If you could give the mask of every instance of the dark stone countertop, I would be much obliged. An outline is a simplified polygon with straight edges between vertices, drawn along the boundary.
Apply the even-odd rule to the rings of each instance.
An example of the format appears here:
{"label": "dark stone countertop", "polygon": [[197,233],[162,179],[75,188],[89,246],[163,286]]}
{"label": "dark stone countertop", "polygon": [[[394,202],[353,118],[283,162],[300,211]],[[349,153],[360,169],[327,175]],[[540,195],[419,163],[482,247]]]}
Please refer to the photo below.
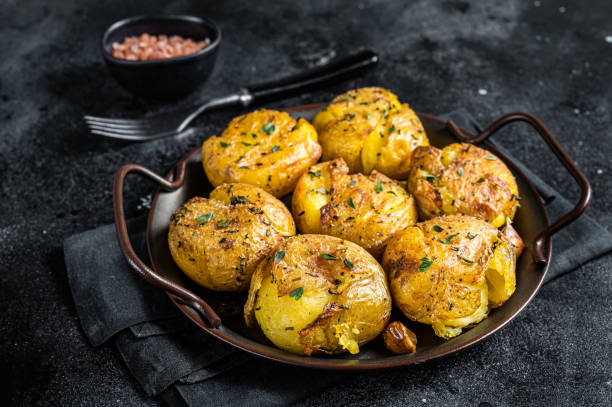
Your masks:
{"label": "dark stone countertop", "polygon": [[[273,105],[284,106],[324,101],[353,86],[380,85],[391,89],[418,111],[439,114],[462,106],[485,124],[510,111],[531,111],[545,122],[592,182],[595,197],[588,214],[611,230],[612,118],[612,3],[608,1],[411,1],[312,2],[114,1],[4,2],[0,10],[0,191],[0,263],[3,271],[0,280],[0,364],[4,371],[2,398],[16,405],[148,405],[163,402],[144,397],[111,344],[93,349],[83,336],[68,287],[62,252],[62,239],[78,232],[113,222],[111,196],[113,173],[122,164],[135,161],[163,173],[183,154],[202,140],[192,137],[139,144],[115,142],[88,135],[80,119],[83,114],[130,116],[161,107],[160,103],[142,100],[125,93],[106,72],[98,49],[101,34],[114,20],[143,13],[189,13],[210,17],[221,25],[225,35],[215,71],[201,93],[189,99],[235,91],[241,85],[296,71],[331,55],[369,46],[381,53],[379,68],[361,78]],[[515,322],[489,340],[496,346],[477,346],[460,354],[422,366],[360,375],[357,380],[311,396],[303,405],[360,403],[370,405],[477,405],[483,401],[496,405],[612,405],[611,321],[594,315],[611,312],[612,256],[604,256],[545,286],[519,318],[532,329],[524,332]],[[556,188],[575,200],[578,188],[539,139],[520,129],[504,133],[506,146]],[[134,216],[145,211],[139,201],[152,190],[148,182],[129,182],[127,215]],[[199,121],[210,133],[219,130],[236,112],[223,111]],[[572,342],[574,351],[558,351],[557,343]]]}

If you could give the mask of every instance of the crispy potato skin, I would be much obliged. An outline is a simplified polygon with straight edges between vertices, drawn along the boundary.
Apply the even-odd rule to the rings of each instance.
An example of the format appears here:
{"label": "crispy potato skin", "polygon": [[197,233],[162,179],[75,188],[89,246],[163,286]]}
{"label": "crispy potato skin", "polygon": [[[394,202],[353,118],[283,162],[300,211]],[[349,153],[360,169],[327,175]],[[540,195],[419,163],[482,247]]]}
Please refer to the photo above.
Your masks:
{"label": "crispy potato skin", "polygon": [[[338,159],[333,161],[318,164],[312,167],[299,180],[292,198],[292,211],[298,228],[302,233],[323,234],[339,237],[356,243],[367,250],[375,257],[381,256],[385,245],[394,235],[417,221],[417,213],[414,199],[397,183],[375,170],[367,177],[361,174],[348,175],[349,170],[344,160]],[[380,191],[376,190],[379,185]]]}
{"label": "crispy potato skin", "polygon": [[312,165],[317,162],[321,155],[321,147],[318,143],[317,133],[312,125],[301,118],[296,122],[288,113],[271,110],[260,110],[234,118],[220,136],[208,138],[202,145],[202,161],[206,175],[212,185],[217,186],[224,183],[244,183],[257,186],[277,197],[281,197],[291,192],[300,176]]}
{"label": "crispy potato skin", "polygon": [[446,146],[441,150],[434,147],[418,147],[413,153],[410,173],[408,181],[408,189],[416,200],[420,218],[424,220],[447,214],[464,214],[474,216],[487,221],[497,227],[503,226],[508,218],[513,220],[518,204],[518,188],[514,176],[502,161],[489,152],[476,146],[464,143],[457,143]]}
{"label": "crispy potato skin", "polygon": [[[462,328],[478,323],[488,315],[489,308],[499,306],[513,294],[515,287],[515,253],[505,235],[490,224],[473,217],[461,215],[452,215],[432,219],[408,228],[389,242],[384,254],[382,264],[388,274],[390,287],[395,305],[410,319],[431,325],[438,336],[448,339],[461,333]],[[428,268],[424,259],[433,260]]]}
{"label": "crispy potato skin", "polygon": [[[360,347],[378,335],[388,322],[391,310],[391,299],[384,270],[369,253],[353,243],[332,236],[306,234],[295,236],[285,240],[259,264],[252,278],[249,294],[244,310],[246,323],[250,327],[260,326],[264,334],[278,347],[297,354],[333,354],[345,352],[358,353]],[[322,254],[333,256],[333,259],[326,259]]]}
{"label": "crispy potato skin", "polygon": [[[195,197],[186,202],[172,217],[168,235],[168,241],[171,254],[175,262],[184,273],[195,282],[209,289],[220,291],[246,291],[249,287],[251,276],[259,262],[285,238],[296,233],[294,221],[284,204],[260,188],[244,184],[223,184],[210,193],[210,199]],[[206,222],[197,218],[212,212],[212,218]]]}
{"label": "crispy potato skin", "polygon": [[429,142],[419,118],[408,105],[400,103],[394,94],[385,89],[377,87],[371,87],[352,90],[338,96],[314,118],[313,125],[317,130],[323,150],[322,160],[327,161],[342,157],[347,164],[351,173],[361,172],[368,175],[373,169],[393,178],[399,179],[408,177],[412,152],[417,146],[428,146]]}

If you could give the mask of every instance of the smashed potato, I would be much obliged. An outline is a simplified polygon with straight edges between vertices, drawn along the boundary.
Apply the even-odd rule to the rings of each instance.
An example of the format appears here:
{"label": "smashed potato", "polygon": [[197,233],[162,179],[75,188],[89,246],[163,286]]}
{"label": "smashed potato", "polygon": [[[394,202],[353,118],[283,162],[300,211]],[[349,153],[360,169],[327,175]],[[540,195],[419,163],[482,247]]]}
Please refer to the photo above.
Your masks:
{"label": "smashed potato", "polygon": [[469,216],[452,215],[432,219],[408,228],[389,242],[385,251],[382,263],[388,275],[394,303],[408,318],[432,326],[436,335],[447,339],[459,335],[463,328],[476,324],[487,316],[490,308],[500,306],[514,293],[516,281],[515,271],[516,259],[512,245],[503,233],[487,222]]}
{"label": "smashed potato", "polygon": [[326,161],[341,158],[345,160],[351,173],[360,172],[368,175],[373,169],[393,178],[399,179],[408,177],[412,152],[416,147],[430,145],[424,130],[418,117],[407,104],[401,104],[396,95],[385,89],[377,87],[369,87],[349,91],[333,99],[331,103],[314,117],[313,124],[317,130],[323,150],[322,160]]}
{"label": "smashed potato", "polygon": [[518,205],[518,188],[514,176],[501,160],[488,151],[467,143],[455,143],[440,149],[433,147],[420,147],[413,151],[411,169],[408,181],[408,191],[415,196],[420,218],[423,220],[447,214],[464,214],[474,216],[487,221],[497,228],[505,224],[506,218],[513,219]]}
{"label": "smashed potato", "polygon": [[281,197],[291,192],[300,176],[312,165],[317,162],[321,155],[321,147],[317,141],[317,134],[313,126],[304,119],[294,120],[288,113],[271,110],[260,110],[234,118],[220,136],[210,138],[202,144],[202,161],[206,175],[213,186],[234,182],[255,185],[277,197]]}
{"label": "smashed potato", "polygon": [[188,201],[172,215],[168,236],[168,241],[171,254],[176,264],[190,279],[207,288],[219,291],[244,291],[248,289],[252,273],[259,262],[285,238],[296,233],[294,221],[284,204],[260,188],[244,184],[224,184],[214,189],[210,195],[210,199],[195,197]]}
{"label": "smashed potato", "polygon": [[418,220],[414,199],[398,184],[375,170],[367,177],[361,174],[348,175],[349,170],[344,160],[338,159],[333,161],[318,164],[312,167],[299,180],[292,198],[292,210],[298,229],[303,233],[325,234],[343,238],[358,244],[376,257],[380,256],[387,242],[398,232],[413,224]]}
{"label": "smashed potato", "polygon": [[391,310],[391,300],[385,274],[382,268],[368,252],[355,244],[335,237],[322,235],[297,235],[284,241],[260,263],[253,275],[247,301],[244,310],[246,323],[250,327],[259,326],[267,338],[280,348],[296,354],[335,354],[345,352],[358,353],[360,347],[378,335],[388,322]]}

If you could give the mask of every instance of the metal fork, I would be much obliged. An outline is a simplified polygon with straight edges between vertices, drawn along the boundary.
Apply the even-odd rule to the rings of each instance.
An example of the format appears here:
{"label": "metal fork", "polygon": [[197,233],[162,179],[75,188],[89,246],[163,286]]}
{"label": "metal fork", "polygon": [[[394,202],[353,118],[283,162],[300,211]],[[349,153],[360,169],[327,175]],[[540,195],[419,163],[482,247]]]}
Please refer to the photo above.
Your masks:
{"label": "metal fork", "polygon": [[118,119],[90,116],[83,117],[91,133],[113,138],[135,141],[151,140],[181,134],[195,118],[205,112],[215,108],[234,106],[246,107],[253,103],[258,103],[290,96],[305,91],[310,91],[321,86],[337,82],[356,75],[373,66],[379,61],[376,53],[370,50],[364,50],[346,57],[333,60],[327,64],[295,75],[256,85],[250,85],[233,94],[213,99],[195,107],[139,119]]}

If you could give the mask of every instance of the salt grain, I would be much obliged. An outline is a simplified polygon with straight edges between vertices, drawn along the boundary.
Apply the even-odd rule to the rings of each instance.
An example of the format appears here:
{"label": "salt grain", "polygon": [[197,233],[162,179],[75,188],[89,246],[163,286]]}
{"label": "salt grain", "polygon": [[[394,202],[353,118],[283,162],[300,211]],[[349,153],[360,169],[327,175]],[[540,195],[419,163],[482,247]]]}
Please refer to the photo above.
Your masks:
{"label": "salt grain", "polygon": [[488,93],[486,89],[482,88],[481,87],[478,91],[478,94],[481,95],[487,95],[487,93]]}
{"label": "salt grain", "polygon": [[605,41],[608,43],[612,43],[612,36],[610,35],[609,35],[605,37]]}

